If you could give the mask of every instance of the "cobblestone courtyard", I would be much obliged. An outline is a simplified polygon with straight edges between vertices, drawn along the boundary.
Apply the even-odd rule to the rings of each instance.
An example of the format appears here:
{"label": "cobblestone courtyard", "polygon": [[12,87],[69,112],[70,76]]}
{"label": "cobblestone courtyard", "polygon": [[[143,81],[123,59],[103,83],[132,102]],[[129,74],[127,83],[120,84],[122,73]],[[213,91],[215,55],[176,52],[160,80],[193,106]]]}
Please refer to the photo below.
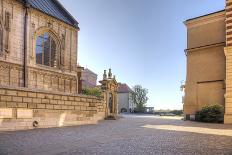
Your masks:
{"label": "cobblestone courtyard", "polygon": [[134,155],[143,155],[149,154],[153,155],[160,154],[171,154],[175,155],[184,154],[205,154],[216,155],[225,154],[232,155],[232,125],[214,124],[207,124],[183,121],[176,119],[170,119],[151,116],[128,116],[116,121],[103,121],[97,125],[79,126],[73,127],[46,129],[41,129],[25,131],[11,132],[4,132],[0,133],[0,155],[62,155],[66,154],[77,155]]}

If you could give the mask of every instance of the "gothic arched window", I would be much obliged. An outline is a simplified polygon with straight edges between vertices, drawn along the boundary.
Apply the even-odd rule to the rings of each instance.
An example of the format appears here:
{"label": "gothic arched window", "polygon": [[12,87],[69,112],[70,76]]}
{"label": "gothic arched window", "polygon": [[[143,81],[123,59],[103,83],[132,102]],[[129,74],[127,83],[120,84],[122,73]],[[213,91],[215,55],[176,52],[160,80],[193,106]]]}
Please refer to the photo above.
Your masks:
{"label": "gothic arched window", "polygon": [[36,63],[39,64],[48,66],[53,67],[59,67],[59,57],[57,43],[53,37],[53,36],[47,32],[42,34],[38,36],[37,35],[36,42]]}

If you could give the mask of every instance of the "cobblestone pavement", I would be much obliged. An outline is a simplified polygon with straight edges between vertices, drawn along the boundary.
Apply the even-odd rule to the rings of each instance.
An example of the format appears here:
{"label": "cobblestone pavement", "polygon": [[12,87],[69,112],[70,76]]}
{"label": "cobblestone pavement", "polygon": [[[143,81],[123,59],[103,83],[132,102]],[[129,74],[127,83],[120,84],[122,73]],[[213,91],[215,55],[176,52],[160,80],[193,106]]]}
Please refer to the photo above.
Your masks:
{"label": "cobblestone pavement", "polygon": [[47,129],[39,129],[26,131],[8,132],[0,133],[0,155],[71,155],[157,155],[161,154],[168,155],[177,155],[181,154],[188,155],[188,154],[217,155],[223,154],[232,155],[232,125],[214,124],[208,124],[184,121],[176,119],[170,119],[151,116],[132,116],[128,115],[121,119],[114,121],[103,121],[96,125],[92,125],[71,127]]}

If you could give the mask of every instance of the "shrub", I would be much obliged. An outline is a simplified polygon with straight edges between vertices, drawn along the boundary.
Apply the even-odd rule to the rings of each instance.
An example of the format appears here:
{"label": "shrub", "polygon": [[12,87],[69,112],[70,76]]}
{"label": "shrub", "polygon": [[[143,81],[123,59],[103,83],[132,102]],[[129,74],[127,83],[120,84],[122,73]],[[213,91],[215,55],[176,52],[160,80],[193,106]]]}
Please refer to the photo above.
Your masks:
{"label": "shrub", "polygon": [[208,105],[202,108],[202,110],[196,113],[196,120],[204,122],[217,123],[223,122],[224,109],[222,105],[216,104],[212,105]]}
{"label": "shrub", "polygon": [[139,108],[135,107],[137,108],[134,108],[134,113],[145,113],[145,107]]}
{"label": "shrub", "polygon": [[96,96],[97,97],[101,97],[101,90],[97,88],[86,88],[82,90],[82,94],[87,95]]}

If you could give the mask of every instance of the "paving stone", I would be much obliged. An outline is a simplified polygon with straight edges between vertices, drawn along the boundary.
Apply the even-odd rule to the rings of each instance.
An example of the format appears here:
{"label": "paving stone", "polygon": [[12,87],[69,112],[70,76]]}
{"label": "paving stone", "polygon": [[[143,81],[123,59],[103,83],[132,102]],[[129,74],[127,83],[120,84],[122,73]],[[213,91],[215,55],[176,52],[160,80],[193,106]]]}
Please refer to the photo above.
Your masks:
{"label": "paving stone", "polygon": [[[102,121],[95,125],[89,125],[69,127],[59,128],[41,129],[13,132],[4,132],[0,133],[0,155],[11,155],[26,154],[30,155],[34,154],[47,155],[105,155],[178,155],[228,155],[232,155],[232,125],[214,124],[201,123],[178,120],[171,117],[169,119],[151,116],[135,115],[124,115],[124,118],[117,120],[112,120]],[[82,119],[80,116],[77,121]]]}

